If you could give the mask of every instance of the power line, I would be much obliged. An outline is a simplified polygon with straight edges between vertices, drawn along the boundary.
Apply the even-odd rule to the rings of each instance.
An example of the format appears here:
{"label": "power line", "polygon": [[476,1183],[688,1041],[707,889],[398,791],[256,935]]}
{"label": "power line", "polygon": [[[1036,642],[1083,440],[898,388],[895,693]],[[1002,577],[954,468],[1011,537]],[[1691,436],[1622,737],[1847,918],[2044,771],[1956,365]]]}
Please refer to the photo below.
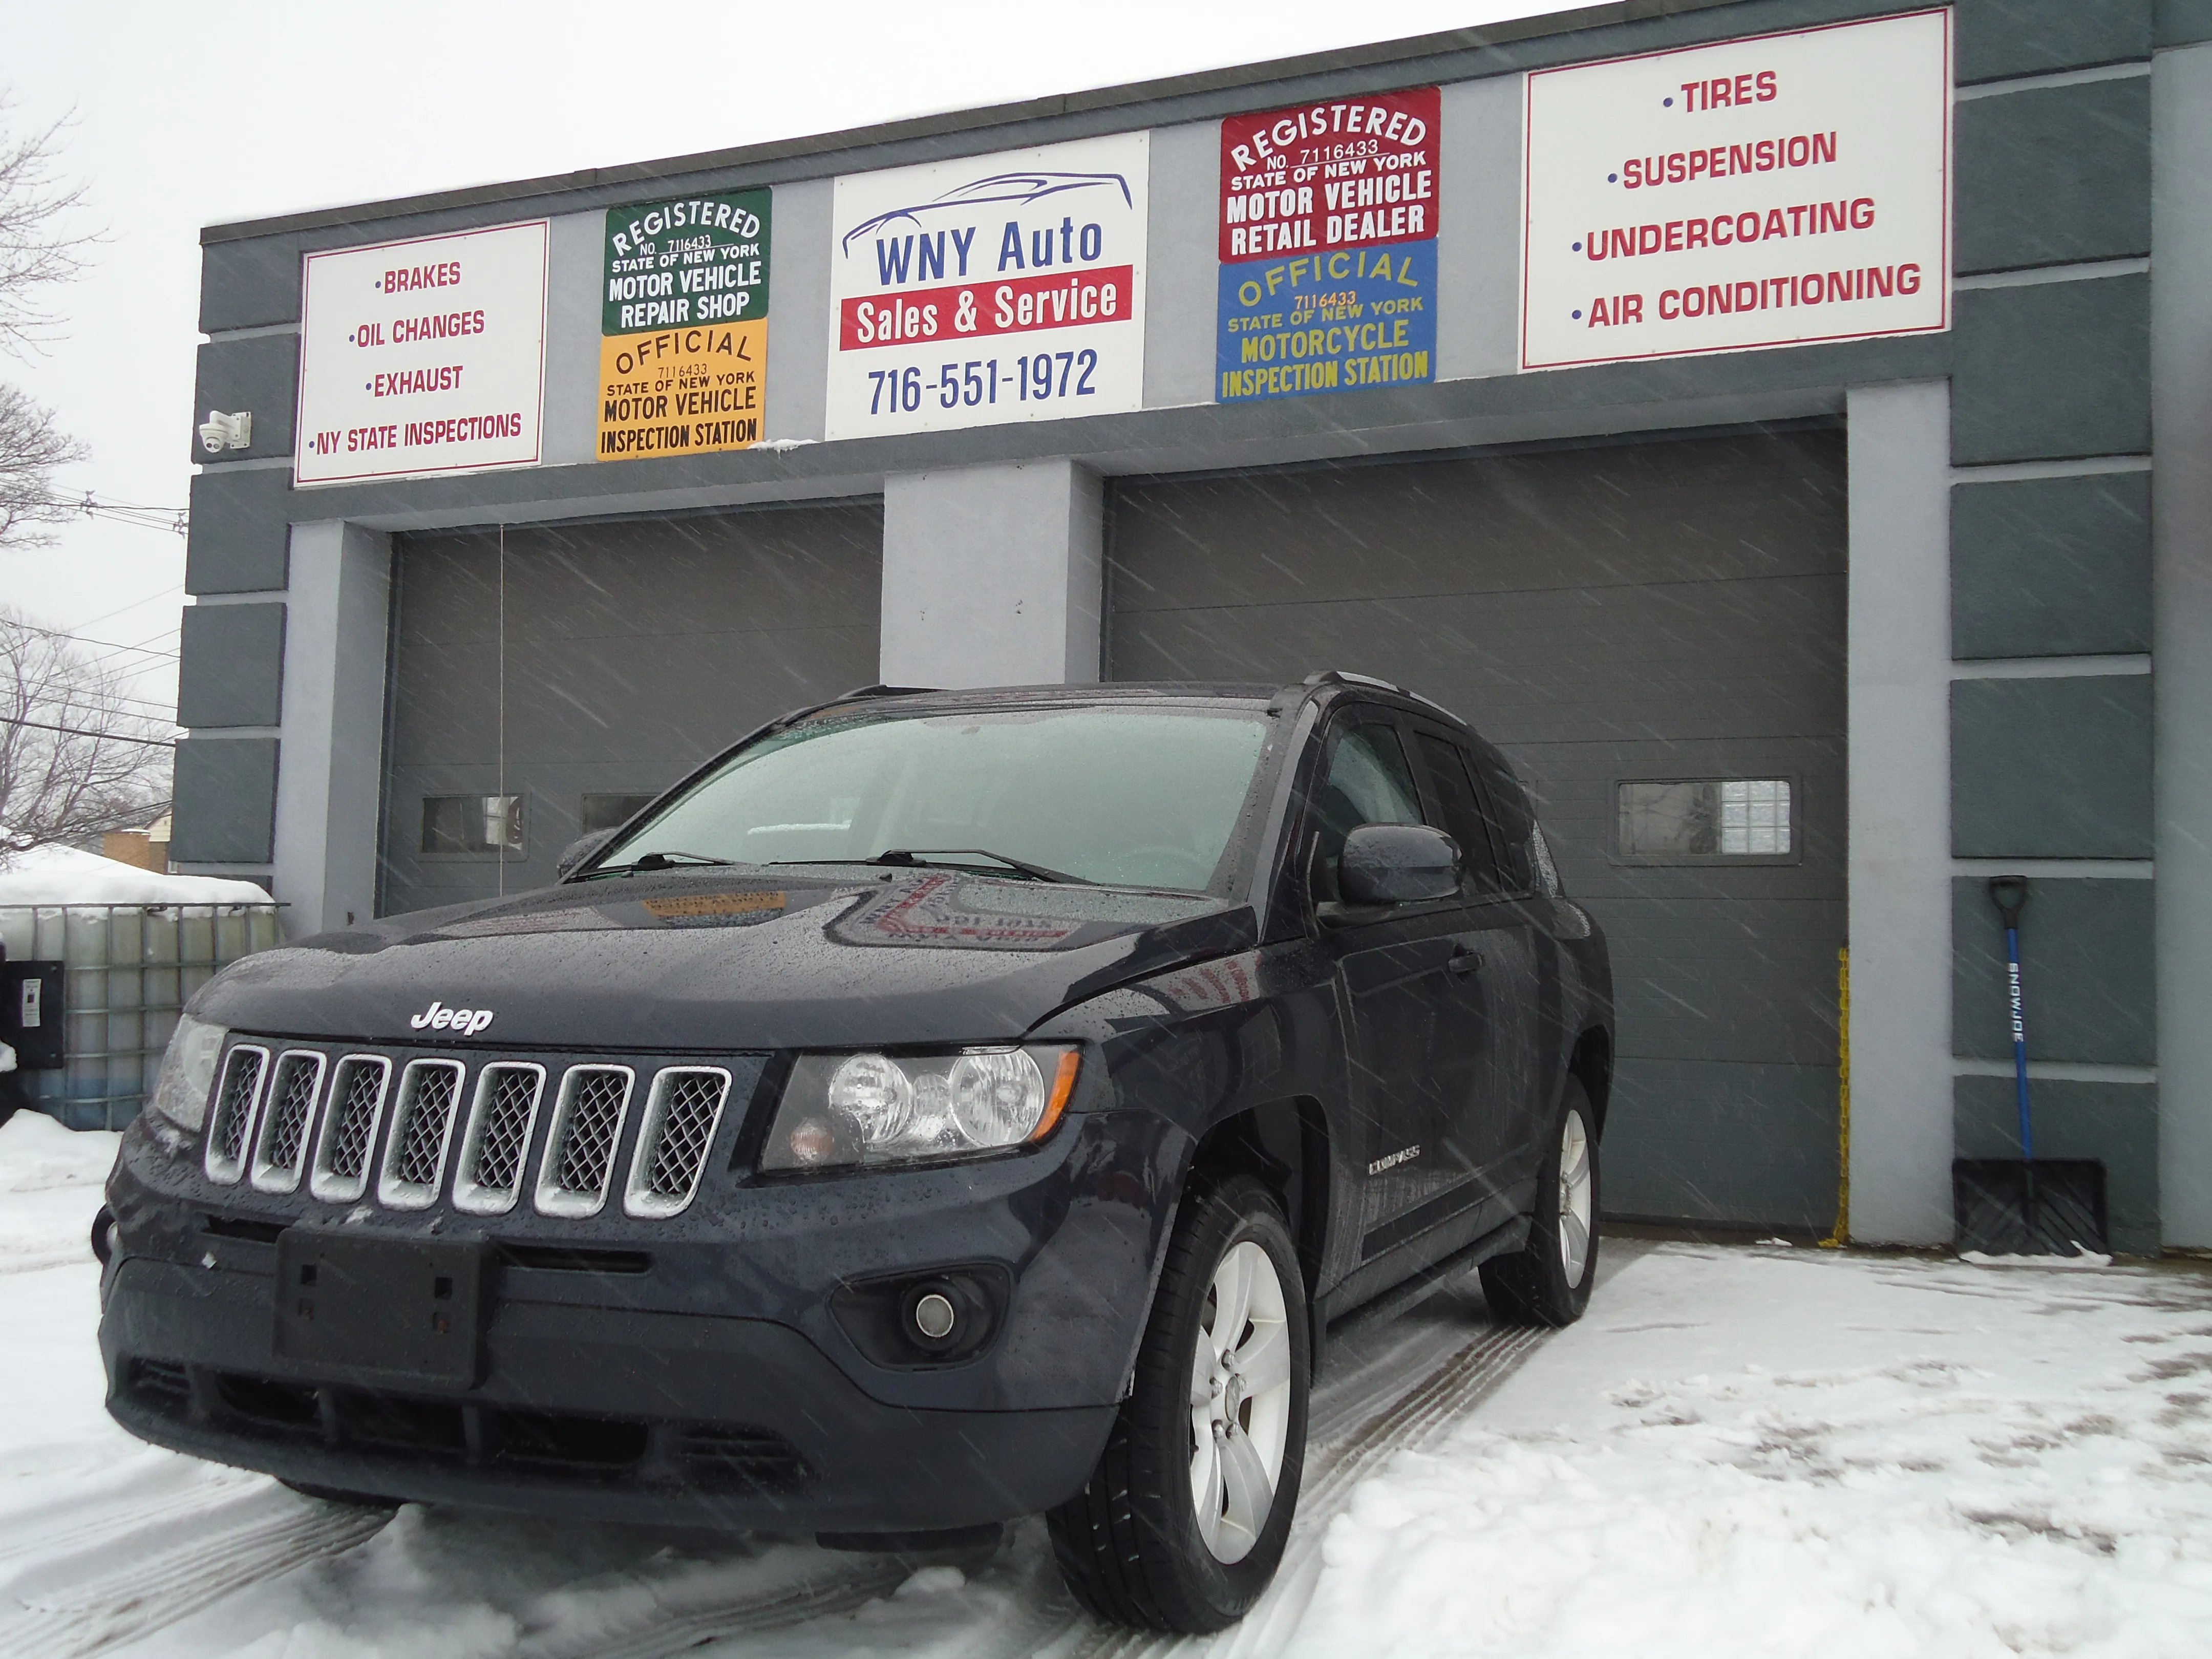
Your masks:
{"label": "power line", "polygon": [[179,593],[184,591],[183,582],[170,585],[95,617],[85,620],[83,626],[90,626],[141,607],[173,593]]}
{"label": "power line", "polygon": [[[66,639],[112,651],[133,652],[144,655],[160,657],[175,660],[179,657],[177,653],[149,650],[142,645],[135,646],[94,639],[65,630],[54,629],[18,621],[15,625],[30,632],[50,637]],[[166,635],[156,635],[154,638],[166,637]]]}
{"label": "power line", "polygon": [[89,489],[76,498],[49,494],[43,503],[52,508],[73,509],[88,517],[104,517],[147,528],[164,531],[184,537],[189,531],[189,508],[161,507],[102,500]]}
{"label": "power line", "polygon": [[131,737],[119,734],[0,716],[0,724],[87,737],[97,739],[149,746],[176,747],[175,740]]}

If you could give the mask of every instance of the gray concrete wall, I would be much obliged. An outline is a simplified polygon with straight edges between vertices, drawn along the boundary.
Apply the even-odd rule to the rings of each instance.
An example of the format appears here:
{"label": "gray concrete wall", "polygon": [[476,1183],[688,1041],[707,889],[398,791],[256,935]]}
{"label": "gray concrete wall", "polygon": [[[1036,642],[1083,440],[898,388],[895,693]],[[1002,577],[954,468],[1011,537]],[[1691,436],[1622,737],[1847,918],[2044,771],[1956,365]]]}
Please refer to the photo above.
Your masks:
{"label": "gray concrete wall", "polygon": [[291,536],[282,766],[275,798],[274,896],[285,905],[284,931],[295,938],[365,920],[374,913],[379,797],[381,786],[386,650],[392,568],[391,538],[337,521],[295,526]]}
{"label": "gray concrete wall", "polygon": [[603,275],[604,212],[557,215],[550,220],[548,252],[546,338],[542,440],[545,465],[595,463],[602,310],[599,287]]}
{"label": "gray concrete wall", "polygon": [[833,181],[824,178],[781,184],[775,190],[771,221],[769,349],[764,431],[769,441],[817,442],[823,437],[825,422],[828,343],[830,323],[830,279]]}
{"label": "gray concrete wall", "polygon": [[1953,1149],[1950,1006],[1948,549],[1949,476],[1944,460],[1951,415],[1948,387],[1941,382],[1854,389],[1849,402],[1850,487],[1849,718],[1850,1012],[1850,1237],[1869,1242],[1927,1244],[1946,1242],[1953,1232],[1948,1168]]}
{"label": "gray concrete wall", "polygon": [[1208,404],[1213,396],[1218,263],[1216,223],[1220,141],[1218,123],[1208,122],[1154,130],[1150,144],[1143,402],[1149,407]]}
{"label": "gray concrete wall", "polygon": [[1526,76],[1516,75],[1447,85],[1441,91],[1443,131],[1440,155],[1438,257],[1440,276],[1437,328],[1437,374],[1441,380],[1512,374],[1519,363],[1518,330],[1524,133],[1523,103]]}
{"label": "gray concrete wall", "polygon": [[2154,474],[2157,780],[2154,836],[2158,876],[2156,968],[2160,1095],[2159,1149],[2164,1238],[2172,1246],[2212,1247],[2212,1022],[2203,1012],[2206,988],[2212,985],[2212,310],[2204,304],[2205,272],[2212,268],[2212,181],[2204,159],[2212,154],[2212,45],[2160,53],[2154,71],[2154,209],[2157,244],[2154,290],[2154,400],[2161,447],[2172,459]]}
{"label": "gray concrete wall", "polygon": [[885,485],[881,664],[884,684],[942,688],[1095,681],[1099,678],[1103,498],[1097,474],[1070,460],[961,469],[894,477]]}

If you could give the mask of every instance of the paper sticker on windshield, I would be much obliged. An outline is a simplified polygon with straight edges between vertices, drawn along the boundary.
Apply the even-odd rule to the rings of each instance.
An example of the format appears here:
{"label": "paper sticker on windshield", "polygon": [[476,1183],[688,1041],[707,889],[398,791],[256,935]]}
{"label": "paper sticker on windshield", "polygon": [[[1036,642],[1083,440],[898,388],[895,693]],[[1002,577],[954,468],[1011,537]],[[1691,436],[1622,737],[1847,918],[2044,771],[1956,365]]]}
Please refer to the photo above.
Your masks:
{"label": "paper sticker on windshield", "polygon": [[1057,947],[1091,924],[1089,919],[1041,916],[987,909],[963,902],[957,875],[949,872],[930,875],[901,890],[892,890],[870,901],[831,926],[832,935],[849,944],[905,945],[972,948],[1048,950]]}
{"label": "paper sticker on windshield", "polygon": [[783,891],[751,890],[705,893],[644,900],[641,908],[665,927],[718,926],[772,919],[787,909],[787,894]]}
{"label": "paper sticker on windshield", "polygon": [[624,925],[618,920],[597,908],[574,907],[539,913],[484,917],[462,921],[436,929],[434,938],[493,937],[618,929]]}

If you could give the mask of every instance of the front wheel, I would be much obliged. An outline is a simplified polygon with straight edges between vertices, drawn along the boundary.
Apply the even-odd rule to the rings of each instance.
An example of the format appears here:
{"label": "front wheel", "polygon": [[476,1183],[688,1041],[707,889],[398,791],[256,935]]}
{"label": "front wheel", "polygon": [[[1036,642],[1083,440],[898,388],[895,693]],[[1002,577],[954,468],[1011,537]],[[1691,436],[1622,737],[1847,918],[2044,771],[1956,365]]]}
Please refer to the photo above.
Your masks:
{"label": "front wheel", "polygon": [[1558,1328],[1574,1322],[1585,1311],[1595,1273],[1598,1246],[1599,1148],[1588,1097],[1578,1080],[1569,1078],[1539,1177],[1529,1241],[1524,1250],[1484,1262],[1480,1272],[1485,1293],[1494,1315],[1510,1323]]}
{"label": "front wheel", "polygon": [[1189,1634],[1218,1631],[1245,1613],[1273,1579],[1286,1541],[1302,1475],[1308,1408],[1310,1337],[1303,1279],[1279,1206],[1260,1183],[1240,1176],[1191,1200],[1177,1223],[1126,1402],[1085,1490],[1048,1516],[1056,1557],[1072,1591],[1096,1614],[1126,1624]]}

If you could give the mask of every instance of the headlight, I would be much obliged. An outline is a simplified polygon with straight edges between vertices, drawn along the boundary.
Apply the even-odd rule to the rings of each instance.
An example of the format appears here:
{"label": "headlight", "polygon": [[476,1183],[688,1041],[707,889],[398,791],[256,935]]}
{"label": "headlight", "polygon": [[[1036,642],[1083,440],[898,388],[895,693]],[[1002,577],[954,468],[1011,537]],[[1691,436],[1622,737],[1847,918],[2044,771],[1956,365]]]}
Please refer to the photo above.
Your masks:
{"label": "headlight", "polygon": [[1001,1149],[1042,1139],[1057,1122],[1073,1092],[1079,1054],[1072,1047],[971,1048],[943,1055],[890,1057],[879,1053],[801,1056],[794,1066],[759,1163],[763,1170],[785,1170],[906,1162]]}
{"label": "headlight", "polygon": [[179,1019],[148,1103],[148,1108],[185,1130],[198,1131],[204,1125],[217,1062],[228,1032],[227,1028],[184,1014]]}

